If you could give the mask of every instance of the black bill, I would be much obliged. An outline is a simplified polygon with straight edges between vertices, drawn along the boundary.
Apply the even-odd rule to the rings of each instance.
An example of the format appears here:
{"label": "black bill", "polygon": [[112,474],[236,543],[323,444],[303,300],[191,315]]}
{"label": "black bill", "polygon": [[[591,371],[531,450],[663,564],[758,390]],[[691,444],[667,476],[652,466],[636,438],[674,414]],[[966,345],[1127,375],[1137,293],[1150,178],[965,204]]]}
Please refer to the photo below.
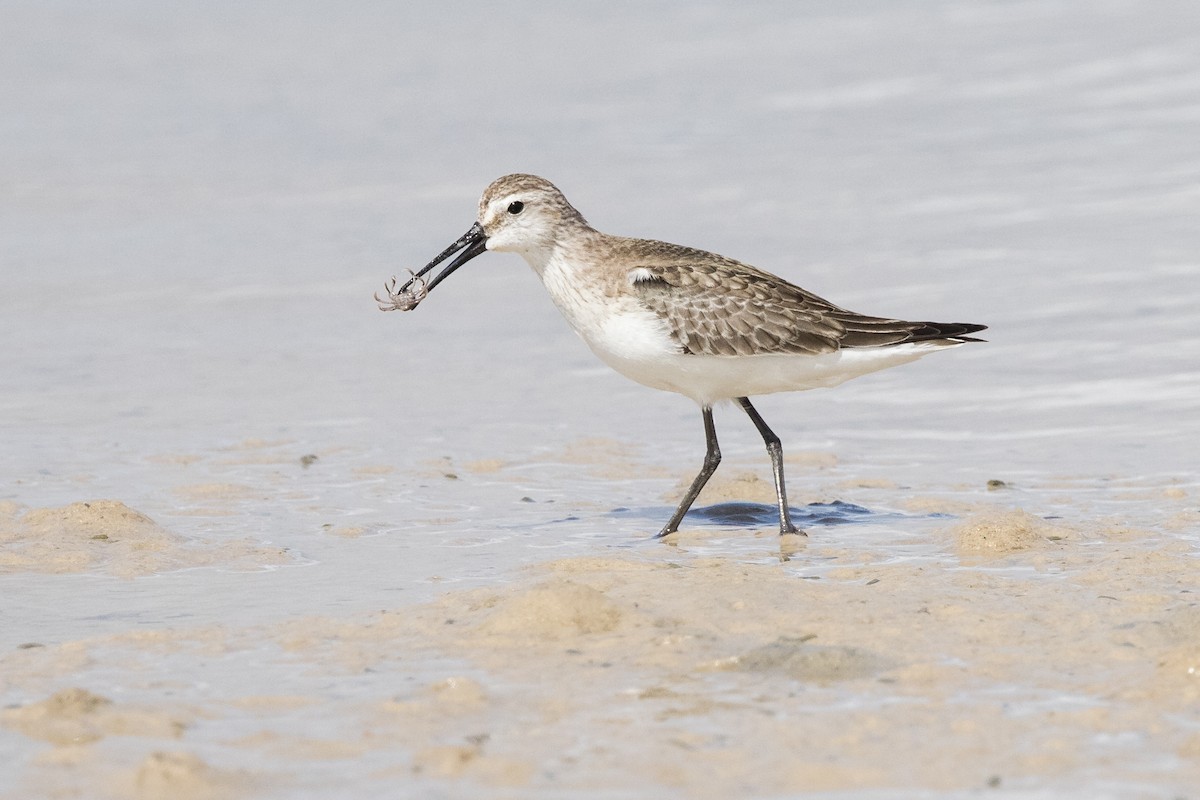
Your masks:
{"label": "black bill", "polygon": [[[418,272],[411,274],[411,278],[397,289],[395,278],[385,288],[388,297],[384,298],[376,294],[375,299],[380,305],[381,310],[388,311],[395,310],[408,311],[416,307],[435,286],[461,266],[486,250],[487,237],[479,223],[475,223],[465,234],[453,243]],[[456,252],[458,256],[432,279],[426,280],[424,276]]]}

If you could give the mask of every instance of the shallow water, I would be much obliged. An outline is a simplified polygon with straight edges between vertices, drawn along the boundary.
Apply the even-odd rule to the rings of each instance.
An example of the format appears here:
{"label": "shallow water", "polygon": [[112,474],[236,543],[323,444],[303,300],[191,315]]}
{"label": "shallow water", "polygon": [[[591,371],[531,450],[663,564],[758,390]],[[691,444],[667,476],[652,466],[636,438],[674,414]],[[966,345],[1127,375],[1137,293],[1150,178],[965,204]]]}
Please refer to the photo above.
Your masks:
{"label": "shallow water", "polygon": [[[949,797],[975,790],[1016,797],[1189,796],[1200,783],[1200,623],[1195,614],[1200,422],[1200,156],[1200,14],[1190,2],[1139,3],[753,4],[620,5],[345,8],[322,4],[209,7],[7,5],[0,59],[0,271],[0,583],[2,587],[0,789],[12,796],[132,796],[477,796],[481,787],[522,797],[797,795]],[[471,225],[479,191],[497,175],[520,170],[547,175],[599,229],[697,245],[754,263],[862,312],[988,323],[988,340],[826,391],[755,401],[786,447],[791,500],[810,535],[797,545],[775,537],[769,466],[754,428],[732,407],[715,410],[725,463],[679,538],[652,541],[703,458],[701,418],[689,401],[632,385],[599,364],[567,329],[524,264],[504,254],[476,259],[411,314],[379,314],[370,296],[389,276],[423,263]]]}

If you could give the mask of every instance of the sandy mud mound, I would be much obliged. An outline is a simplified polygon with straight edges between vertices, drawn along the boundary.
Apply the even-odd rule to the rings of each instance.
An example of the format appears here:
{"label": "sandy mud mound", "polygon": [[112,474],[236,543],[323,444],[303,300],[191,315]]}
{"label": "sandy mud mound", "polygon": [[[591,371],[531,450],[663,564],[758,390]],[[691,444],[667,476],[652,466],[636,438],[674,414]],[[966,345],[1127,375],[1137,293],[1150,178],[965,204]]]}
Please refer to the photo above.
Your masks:
{"label": "sandy mud mound", "polygon": [[959,555],[976,556],[995,556],[1046,547],[1054,543],[1078,538],[1077,534],[1070,529],[1040,518],[1021,510],[997,510],[979,513],[949,531]]}
{"label": "sandy mud mound", "polygon": [[22,510],[20,506],[9,502],[0,509],[0,574],[18,572],[59,573],[97,572],[128,578],[189,567],[214,566],[236,569],[251,569],[270,564],[286,563],[291,559],[282,548],[263,547],[247,541],[198,542],[166,530],[149,517],[116,500],[103,499],[73,503],[63,507]]}
{"label": "sandy mud mound", "polygon": [[0,711],[0,724],[34,738],[43,740],[56,745],[74,745],[91,743],[110,735],[121,735],[178,738],[186,728],[186,722],[161,712],[120,706],[109,699],[80,688],[71,688],[59,692],[42,701]]}

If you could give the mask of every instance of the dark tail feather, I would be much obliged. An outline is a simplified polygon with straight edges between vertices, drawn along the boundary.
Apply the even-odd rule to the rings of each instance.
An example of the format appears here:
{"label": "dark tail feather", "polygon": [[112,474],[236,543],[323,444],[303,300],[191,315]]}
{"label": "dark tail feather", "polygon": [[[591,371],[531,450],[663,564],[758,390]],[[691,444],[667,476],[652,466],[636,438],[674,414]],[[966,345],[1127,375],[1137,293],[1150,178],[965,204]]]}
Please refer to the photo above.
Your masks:
{"label": "dark tail feather", "polygon": [[976,342],[985,341],[966,335],[986,329],[985,325],[966,323],[952,323],[918,322],[862,316],[848,313],[831,316],[845,327],[845,331],[839,343],[842,348],[875,347],[884,347],[906,343],[942,340],[955,343]]}
{"label": "dark tail feather", "polygon": [[985,340],[965,335],[987,329],[986,325],[967,323],[945,323],[921,322],[913,324],[910,341],[924,341],[938,339],[948,339],[963,342],[981,342]]}

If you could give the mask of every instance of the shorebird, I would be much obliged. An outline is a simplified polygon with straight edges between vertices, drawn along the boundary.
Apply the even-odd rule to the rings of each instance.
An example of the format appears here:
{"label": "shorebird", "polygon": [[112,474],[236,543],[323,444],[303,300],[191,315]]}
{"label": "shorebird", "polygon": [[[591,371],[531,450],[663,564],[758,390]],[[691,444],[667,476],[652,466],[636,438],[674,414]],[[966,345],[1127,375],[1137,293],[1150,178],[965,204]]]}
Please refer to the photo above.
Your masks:
{"label": "shorebird", "polygon": [[[711,412],[715,403],[731,400],[739,404],[763,437],[772,465],[781,534],[805,534],[792,523],[786,495],[781,441],[750,403],[749,396],[834,386],[855,377],[914,360],[930,352],[979,340],[967,335],[987,328],[980,324],[917,322],[862,315],[842,308],[763,270],[713,253],[659,241],[609,235],[595,230],[550,181],[530,174],[510,174],[489,184],[479,202],[477,222],[462,236],[398,288],[395,277],[385,287],[386,297],[375,296],[382,310],[412,310],[444,279],[485,250],[520,253],[539,277],[566,321],[599,358],[622,375],[647,386],[686,395],[700,405],[707,447],[702,467],[658,537],[673,534],[722,459]],[[432,278],[424,277],[455,253],[457,257]]]}

